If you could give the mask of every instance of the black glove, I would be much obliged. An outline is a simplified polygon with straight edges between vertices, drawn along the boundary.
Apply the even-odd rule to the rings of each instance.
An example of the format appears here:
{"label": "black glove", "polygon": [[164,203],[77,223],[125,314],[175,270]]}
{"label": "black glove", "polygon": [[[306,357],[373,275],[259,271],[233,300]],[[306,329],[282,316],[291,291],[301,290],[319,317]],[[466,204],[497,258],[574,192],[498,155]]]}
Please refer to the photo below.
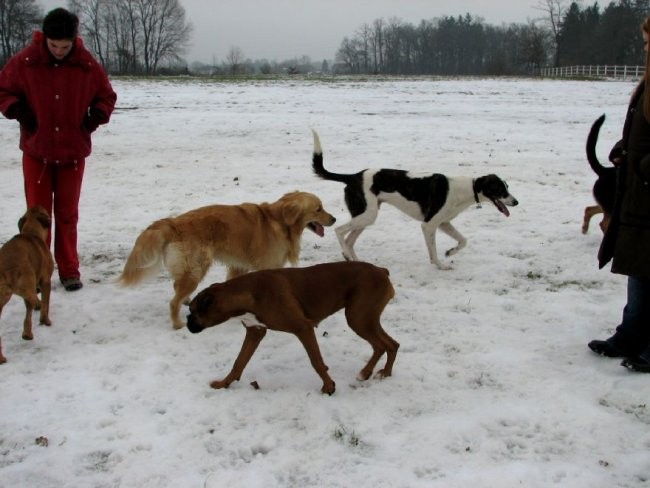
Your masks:
{"label": "black glove", "polygon": [[23,102],[18,102],[10,106],[7,112],[7,118],[12,119],[16,119],[27,132],[34,133],[38,126],[35,115],[27,103]]}
{"label": "black glove", "polygon": [[87,131],[91,133],[95,131],[101,123],[105,121],[106,116],[101,110],[94,107],[90,107],[85,117],[84,116],[83,126]]}

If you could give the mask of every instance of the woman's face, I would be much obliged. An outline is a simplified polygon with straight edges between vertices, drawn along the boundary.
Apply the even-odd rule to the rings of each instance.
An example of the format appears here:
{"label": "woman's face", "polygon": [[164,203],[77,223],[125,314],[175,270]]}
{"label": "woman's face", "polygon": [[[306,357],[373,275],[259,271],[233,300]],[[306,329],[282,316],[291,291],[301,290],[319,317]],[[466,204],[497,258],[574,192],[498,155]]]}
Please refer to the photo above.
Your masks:
{"label": "woman's face", "polygon": [[47,47],[50,52],[57,60],[61,60],[67,56],[70,52],[73,46],[73,40],[64,39],[62,40],[55,40],[46,38]]}

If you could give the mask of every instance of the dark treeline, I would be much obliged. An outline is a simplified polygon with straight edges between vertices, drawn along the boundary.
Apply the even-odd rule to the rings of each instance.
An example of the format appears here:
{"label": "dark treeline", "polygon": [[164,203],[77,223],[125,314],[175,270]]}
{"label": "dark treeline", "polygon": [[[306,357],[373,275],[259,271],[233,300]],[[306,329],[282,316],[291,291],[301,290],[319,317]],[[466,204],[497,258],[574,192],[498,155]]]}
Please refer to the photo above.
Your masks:
{"label": "dark treeline", "polygon": [[[649,0],[633,1],[610,2],[603,10],[597,3],[583,9],[577,2],[570,3],[566,9],[552,11],[552,5],[562,6],[562,2],[549,2],[548,18],[534,22],[496,26],[487,24],[481,19],[468,14],[463,17],[446,17],[421,21],[417,26],[397,19],[387,21],[380,19],[362,26],[354,36],[343,40],[336,56],[337,70],[349,73],[417,74],[448,75],[499,75],[536,74],[543,66],[562,66],[578,64],[643,64],[643,47],[640,34],[640,25],[644,17],[650,13]],[[560,13],[557,23],[552,16]]]}
{"label": "dark treeline", "polygon": [[634,1],[622,1],[610,4],[602,10],[597,3],[582,10],[575,2],[571,4],[564,17],[558,43],[557,57],[559,66],[584,65],[630,65],[643,64],[644,54],[644,47],[641,36],[640,26],[643,20],[650,12],[650,0]]}
{"label": "dark treeline", "polygon": [[[650,0],[619,0],[602,7],[597,3],[584,7],[568,0],[539,0],[538,9],[540,17],[525,24],[491,25],[471,15],[423,20],[416,25],[397,19],[379,19],[360,27],[354,35],[343,39],[331,67],[325,60],[314,63],[307,57],[280,63],[263,60],[255,62],[246,59],[239,48],[233,47],[220,63],[214,60],[208,65],[196,63],[189,69],[183,56],[191,40],[192,28],[180,0],[67,0],[66,7],[78,14],[81,21],[81,33],[86,44],[110,74],[158,74],[195,72],[244,74],[263,73],[304,73],[310,71],[332,71],[336,73],[367,74],[494,75],[536,75],[542,67],[597,64],[635,65],[643,63],[643,46],[640,35],[640,23],[650,12]],[[33,30],[40,28],[44,12],[35,0],[0,0],[0,65],[30,41]]]}

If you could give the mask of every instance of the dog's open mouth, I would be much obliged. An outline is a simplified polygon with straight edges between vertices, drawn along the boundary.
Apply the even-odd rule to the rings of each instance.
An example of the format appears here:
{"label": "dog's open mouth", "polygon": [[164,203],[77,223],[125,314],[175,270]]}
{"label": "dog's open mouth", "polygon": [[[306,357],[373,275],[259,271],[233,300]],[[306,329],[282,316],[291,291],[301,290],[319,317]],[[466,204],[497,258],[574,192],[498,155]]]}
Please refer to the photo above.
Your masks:
{"label": "dog's open mouth", "polygon": [[309,222],[307,226],[310,230],[319,236],[322,237],[324,236],[324,226],[317,222]]}
{"label": "dog's open mouth", "polygon": [[506,216],[507,218],[510,214],[508,209],[507,208],[507,207],[501,200],[497,199],[491,199],[491,200],[500,212]]}

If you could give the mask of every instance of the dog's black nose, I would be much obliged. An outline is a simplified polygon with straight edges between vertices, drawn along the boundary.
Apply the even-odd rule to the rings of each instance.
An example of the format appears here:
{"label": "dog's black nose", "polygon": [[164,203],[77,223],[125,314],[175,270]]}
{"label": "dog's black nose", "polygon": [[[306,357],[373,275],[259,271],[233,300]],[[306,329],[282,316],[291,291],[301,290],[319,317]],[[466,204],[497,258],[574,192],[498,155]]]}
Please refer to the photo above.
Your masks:
{"label": "dog's black nose", "polygon": [[203,330],[196,320],[193,314],[189,314],[188,316],[187,314],[187,327],[190,332],[195,334],[200,332]]}

